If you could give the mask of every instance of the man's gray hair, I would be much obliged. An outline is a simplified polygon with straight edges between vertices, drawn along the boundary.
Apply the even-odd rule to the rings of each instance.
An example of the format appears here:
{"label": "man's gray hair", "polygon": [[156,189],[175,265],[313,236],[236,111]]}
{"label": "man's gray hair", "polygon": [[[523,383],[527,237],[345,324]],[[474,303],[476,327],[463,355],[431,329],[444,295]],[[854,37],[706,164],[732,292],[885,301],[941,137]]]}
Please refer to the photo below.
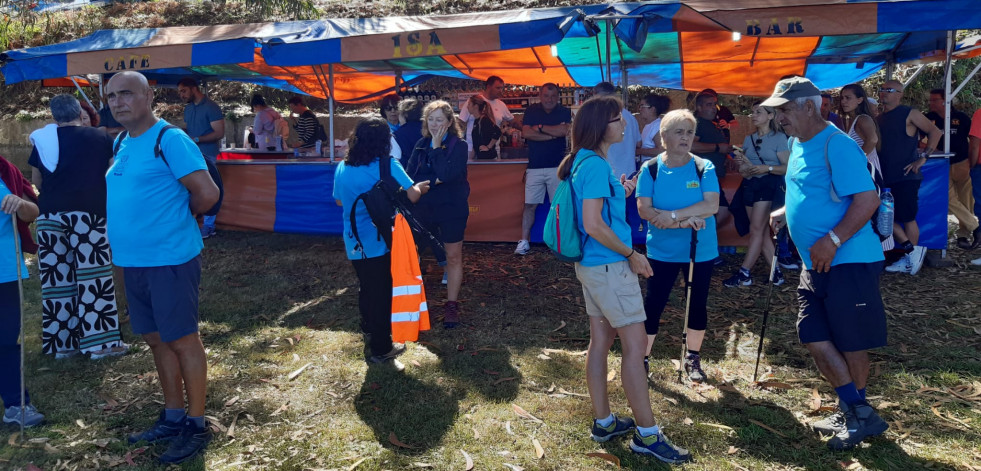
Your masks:
{"label": "man's gray hair", "polygon": [[58,123],[66,123],[79,119],[82,111],[81,107],[77,99],[71,95],[67,94],[63,94],[55,96],[51,99],[49,104],[54,120]]}
{"label": "man's gray hair", "polygon": [[802,109],[804,108],[806,102],[810,101],[814,106],[815,111],[814,114],[820,118],[820,111],[822,103],[822,99],[821,95],[813,95],[815,96],[801,97],[794,99],[795,103]]}

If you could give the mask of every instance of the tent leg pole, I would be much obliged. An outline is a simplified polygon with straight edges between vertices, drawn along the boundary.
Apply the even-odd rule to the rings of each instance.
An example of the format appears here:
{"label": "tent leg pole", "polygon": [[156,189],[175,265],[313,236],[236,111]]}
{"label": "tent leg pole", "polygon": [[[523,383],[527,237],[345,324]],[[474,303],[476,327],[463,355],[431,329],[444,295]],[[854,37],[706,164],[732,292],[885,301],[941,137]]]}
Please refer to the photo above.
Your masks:
{"label": "tent leg pole", "polygon": [[[951,105],[953,97],[951,94],[952,76],[952,56],[954,45],[955,31],[950,29],[947,33],[945,65],[945,119],[945,129],[950,130],[951,112]],[[944,153],[950,153],[950,133],[945,131],[943,144],[944,148]]]}
{"label": "tent leg pole", "polygon": [[334,143],[335,139],[334,134],[334,73],[333,64],[328,64],[328,83],[329,97],[328,95],[329,103],[329,123],[330,127],[329,134],[329,149],[330,161],[333,162],[335,157],[335,152]]}
{"label": "tent leg pole", "polygon": [[611,42],[611,33],[612,23],[610,20],[606,20],[606,53],[607,65],[606,70],[607,80],[611,83],[613,83],[612,75],[612,71]]}
{"label": "tent leg pole", "polygon": [[952,92],[950,96],[953,97],[957,96],[962,90],[977,73],[981,68],[981,63],[979,63],[968,75],[964,77],[960,85]]}
{"label": "tent leg pole", "polygon": [[622,60],[620,63],[620,74],[622,90],[621,93],[621,97],[624,107],[628,108],[629,93],[628,90],[628,73],[624,64]]}

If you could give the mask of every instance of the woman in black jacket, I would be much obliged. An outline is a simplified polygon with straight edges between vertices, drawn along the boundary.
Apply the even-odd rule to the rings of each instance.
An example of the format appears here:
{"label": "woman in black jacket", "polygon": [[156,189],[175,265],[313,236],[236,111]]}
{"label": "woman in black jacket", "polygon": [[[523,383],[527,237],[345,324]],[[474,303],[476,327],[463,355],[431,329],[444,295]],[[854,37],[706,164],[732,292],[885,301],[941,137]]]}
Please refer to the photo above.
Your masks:
{"label": "woman in black jacket", "polygon": [[470,188],[467,178],[468,147],[450,105],[446,101],[438,100],[428,104],[423,111],[422,138],[415,144],[406,169],[414,181],[429,180],[431,184],[429,192],[420,199],[416,206],[415,216],[445,245],[446,259],[447,301],[444,306],[444,328],[453,328],[459,323],[460,313],[457,301],[463,277],[462,252],[464,233],[469,213],[468,199]]}

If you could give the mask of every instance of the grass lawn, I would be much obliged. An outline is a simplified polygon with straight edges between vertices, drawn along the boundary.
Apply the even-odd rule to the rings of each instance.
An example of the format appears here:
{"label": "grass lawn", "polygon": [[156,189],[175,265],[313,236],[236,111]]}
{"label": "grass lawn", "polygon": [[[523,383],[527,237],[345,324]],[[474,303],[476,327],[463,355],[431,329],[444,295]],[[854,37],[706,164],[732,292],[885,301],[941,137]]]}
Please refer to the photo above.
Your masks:
{"label": "grass lawn", "polygon": [[[439,267],[427,259],[426,284],[435,328],[407,348],[404,373],[366,366],[358,319],[356,278],[339,238],[225,231],[206,242],[200,309],[202,334],[210,362],[207,412],[216,427],[216,438],[203,457],[184,465],[188,469],[466,470],[470,461],[475,470],[583,470],[624,469],[669,469],[667,465],[631,453],[624,439],[598,445],[588,438],[591,411],[584,378],[588,325],[572,266],[557,261],[541,246],[525,257],[512,255],[512,244],[466,244],[462,326],[445,331],[438,322],[444,293]],[[675,290],[652,357],[651,397],[657,419],[675,443],[693,450],[692,470],[887,470],[936,469],[981,470],[981,271],[967,263],[972,256],[953,248],[953,268],[926,268],[918,276],[886,275],[882,288],[889,316],[890,345],[873,353],[869,400],[891,425],[886,434],[850,452],[833,453],[805,426],[835,401],[834,391],[821,380],[794,332],[796,273],[788,272],[788,283],[775,289],[761,372],[770,386],[761,390],[751,384],[766,285],[725,290],[720,282],[738,263],[735,257],[714,277],[703,361],[711,386],[696,388],[678,385],[672,359],[678,357],[683,308],[680,288]],[[125,435],[150,425],[161,408],[162,398],[150,351],[123,326],[134,352],[121,358],[94,362],[79,358],[58,361],[40,354],[40,291],[36,276],[25,284],[27,323],[27,382],[35,403],[47,417],[46,425],[30,430],[21,446],[14,426],[3,426],[0,442],[0,470],[155,469],[162,446],[130,447]],[[615,413],[630,415],[620,386],[618,354],[609,356],[611,399]],[[755,279],[765,278],[760,263]]]}

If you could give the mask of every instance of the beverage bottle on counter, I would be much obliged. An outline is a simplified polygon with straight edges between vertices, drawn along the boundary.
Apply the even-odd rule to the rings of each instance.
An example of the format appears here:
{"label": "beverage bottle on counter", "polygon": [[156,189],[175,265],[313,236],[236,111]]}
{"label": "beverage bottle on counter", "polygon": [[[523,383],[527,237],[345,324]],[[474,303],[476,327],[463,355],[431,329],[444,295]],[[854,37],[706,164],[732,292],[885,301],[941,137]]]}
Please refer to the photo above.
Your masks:
{"label": "beverage bottle on counter", "polygon": [[222,138],[220,141],[220,149],[224,149],[227,148],[226,143],[226,138],[222,137]]}
{"label": "beverage bottle on counter", "polygon": [[320,157],[322,156],[322,141],[320,140],[316,140],[315,145],[315,156]]}

